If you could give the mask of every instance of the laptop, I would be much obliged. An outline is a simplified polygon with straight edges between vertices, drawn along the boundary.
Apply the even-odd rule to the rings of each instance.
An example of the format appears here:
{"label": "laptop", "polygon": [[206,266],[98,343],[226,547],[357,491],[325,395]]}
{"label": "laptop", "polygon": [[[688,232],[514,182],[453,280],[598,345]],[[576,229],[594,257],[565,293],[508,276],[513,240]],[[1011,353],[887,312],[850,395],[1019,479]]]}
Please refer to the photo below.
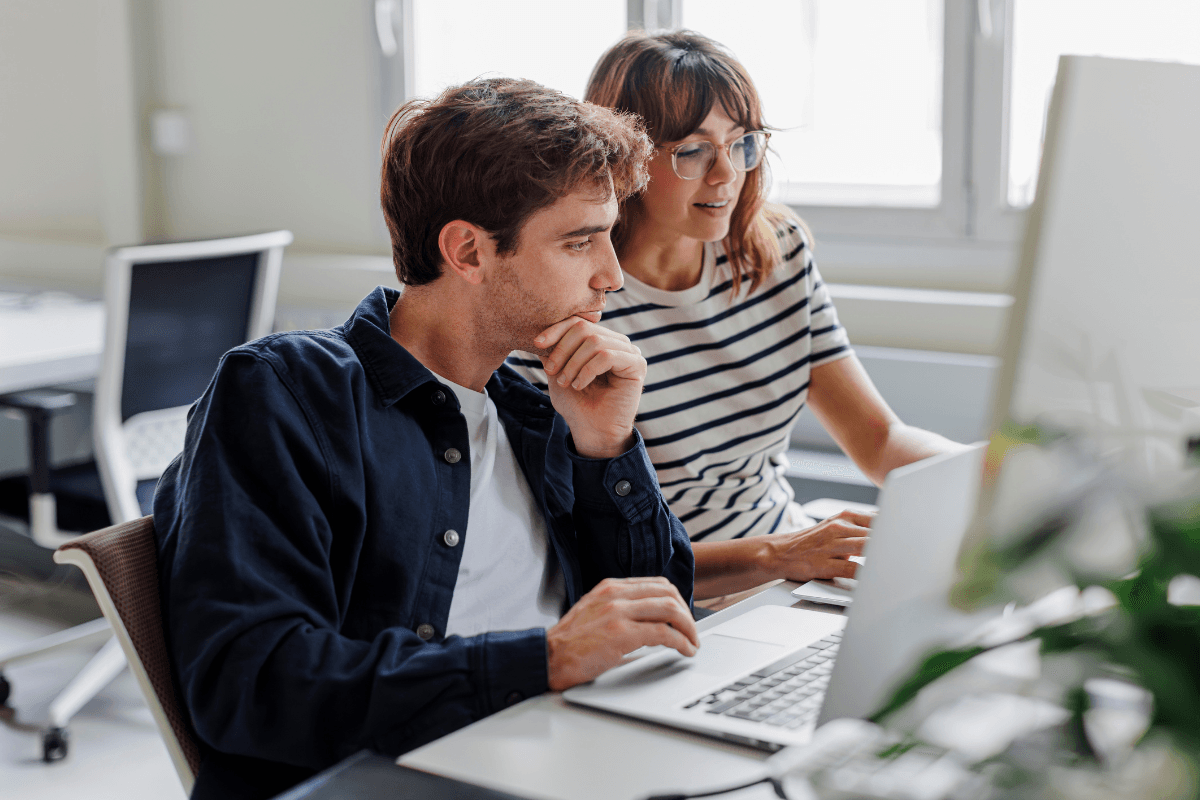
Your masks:
{"label": "laptop", "polygon": [[701,633],[701,650],[692,659],[666,648],[653,648],[641,658],[606,672],[594,681],[565,691],[563,697],[570,703],[743,743],[769,751],[807,742],[818,724],[838,716],[868,716],[885,701],[893,685],[923,653],[965,629],[970,622],[945,608],[945,597],[955,578],[955,565],[960,542],[972,514],[980,482],[983,446],[976,446],[967,451],[933,457],[892,471],[883,486],[880,507],[859,573],[854,605],[847,614],[780,606],[761,606]]}

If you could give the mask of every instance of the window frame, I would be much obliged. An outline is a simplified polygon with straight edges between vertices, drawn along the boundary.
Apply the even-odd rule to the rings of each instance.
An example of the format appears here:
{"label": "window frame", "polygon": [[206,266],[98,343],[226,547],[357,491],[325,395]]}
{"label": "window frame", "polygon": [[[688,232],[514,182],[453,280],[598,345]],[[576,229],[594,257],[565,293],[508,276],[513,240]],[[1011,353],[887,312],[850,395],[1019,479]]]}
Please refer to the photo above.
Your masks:
{"label": "window frame", "polygon": [[[845,242],[876,243],[907,249],[944,246],[1006,248],[1015,247],[1024,225],[1025,210],[1007,205],[1007,146],[1013,0],[944,0],[943,39],[942,156],[941,198],[937,207],[920,208],[876,205],[848,206],[789,203],[824,239]],[[392,111],[413,94],[413,0],[367,0],[374,5],[375,32],[380,38],[380,130]],[[683,0],[627,0],[627,28],[676,28],[681,25]],[[397,48],[391,56],[383,52],[381,29],[389,15]]]}

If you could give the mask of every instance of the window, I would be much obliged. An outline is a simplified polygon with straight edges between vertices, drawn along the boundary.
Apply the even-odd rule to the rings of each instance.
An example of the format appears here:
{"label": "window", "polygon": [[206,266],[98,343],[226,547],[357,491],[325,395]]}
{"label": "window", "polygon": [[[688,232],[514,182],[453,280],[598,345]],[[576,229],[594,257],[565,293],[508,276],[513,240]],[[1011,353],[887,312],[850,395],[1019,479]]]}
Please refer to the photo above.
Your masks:
{"label": "window", "polygon": [[725,0],[682,0],[682,26],[711,34],[736,54],[756,83],[770,124],[777,129],[772,137],[774,186],[777,199],[798,204],[863,205],[934,207],[941,201],[942,0],[743,0],[735,7]]}
{"label": "window", "polygon": [[1200,64],[1200,4],[1193,0],[1140,0],[1136,4],[1123,0],[1090,0],[1085,5],[1073,0],[1018,0],[1015,4],[1012,29],[1011,99],[1008,126],[1008,158],[1007,195],[1010,206],[1023,207],[1031,203],[1036,185],[1042,130],[1059,56],[1064,53],[1138,59],[1169,60]]}
{"label": "window", "polygon": [[[1045,110],[1059,54],[1073,53],[1200,62],[1200,2],[1189,0],[843,0],[605,0],[527,0],[515,5],[487,0],[374,0],[385,64],[382,100],[389,111],[405,97],[432,94],[445,85],[486,73],[526,76],[579,97],[595,59],[628,28],[689,27],[724,43],[743,61],[762,94],[768,123],[778,129],[771,141],[775,199],[794,205],[826,242],[854,243],[856,259],[873,247],[882,261],[895,266],[929,261],[929,253],[901,255],[902,248],[940,247],[942,261],[980,262],[970,252],[998,253],[1016,243],[1036,179]],[[980,256],[988,264],[1006,263],[1006,256]],[[955,288],[970,288],[969,279],[955,282]],[[961,248],[946,256],[946,245]]]}

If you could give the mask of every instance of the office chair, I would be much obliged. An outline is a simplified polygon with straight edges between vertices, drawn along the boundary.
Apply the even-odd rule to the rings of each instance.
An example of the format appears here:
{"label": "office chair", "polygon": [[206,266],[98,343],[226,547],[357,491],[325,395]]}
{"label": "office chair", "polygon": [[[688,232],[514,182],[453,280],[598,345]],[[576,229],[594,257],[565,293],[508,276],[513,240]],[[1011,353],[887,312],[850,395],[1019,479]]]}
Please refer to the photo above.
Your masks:
{"label": "office chair", "polygon": [[74,564],[82,570],[113,633],[113,638],[129,665],[146,700],[186,794],[190,794],[200,762],[201,750],[176,695],[170,669],[161,611],[153,519],[147,516],[72,539],[53,554],[54,561],[60,564]]}
{"label": "office chair", "polygon": [[[50,470],[48,424],[53,413],[74,403],[71,393],[39,391],[0,397],[0,406],[24,413],[29,431],[30,474],[26,482],[28,506],[10,510],[27,521],[30,536],[40,545],[53,549],[87,530],[133,521],[151,512],[154,487],[163,470],[182,449],[188,408],[204,391],[224,351],[271,332],[283,250],[293,239],[288,230],[233,238],[116,248],[107,256],[105,282],[106,325],[104,349],[95,388],[93,412],[94,463]],[[43,759],[50,763],[68,755],[68,721],[125,667],[125,657],[107,622],[96,620],[0,654],[0,666],[70,647],[107,642],[50,706],[48,727],[43,733]],[[0,704],[6,703],[11,687],[0,672]],[[75,532],[60,530],[60,522]]]}

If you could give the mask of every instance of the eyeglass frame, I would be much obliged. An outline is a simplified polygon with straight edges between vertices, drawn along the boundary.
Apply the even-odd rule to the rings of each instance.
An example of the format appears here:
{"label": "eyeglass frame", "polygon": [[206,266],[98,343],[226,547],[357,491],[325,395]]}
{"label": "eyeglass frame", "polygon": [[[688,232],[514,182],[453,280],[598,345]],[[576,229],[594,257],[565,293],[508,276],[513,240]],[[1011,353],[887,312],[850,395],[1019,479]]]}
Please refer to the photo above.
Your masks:
{"label": "eyeglass frame", "polygon": [[[761,167],[765,157],[765,152],[769,144],[771,133],[763,130],[746,131],[729,144],[719,145],[707,140],[702,140],[698,142],[684,142],[676,145],[670,149],[672,171],[682,180],[697,180],[705,177],[717,163],[717,155],[723,150],[733,169],[737,172],[745,174]],[[714,148],[714,157],[712,163],[702,174],[692,177],[688,177],[681,175],[678,169],[676,159],[678,152],[685,147],[702,143],[709,144]],[[760,134],[764,135],[763,156],[755,166],[747,169],[740,169],[733,163],[730,151],[733,145],[744,138],[754,134]]]}

